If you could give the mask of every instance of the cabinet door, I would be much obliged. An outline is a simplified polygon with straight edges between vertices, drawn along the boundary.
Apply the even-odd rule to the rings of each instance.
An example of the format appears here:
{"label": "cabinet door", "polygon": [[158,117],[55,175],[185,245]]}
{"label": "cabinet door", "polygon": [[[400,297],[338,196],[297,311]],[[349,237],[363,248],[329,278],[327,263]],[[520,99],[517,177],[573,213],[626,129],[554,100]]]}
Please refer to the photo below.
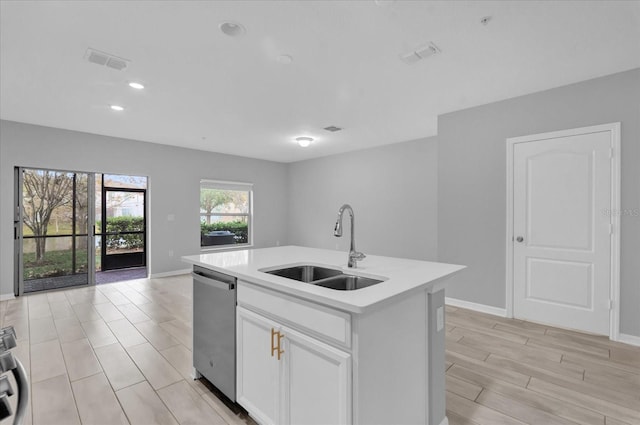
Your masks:
{"label": "cabinet door", "polygon": [[308,336],[285,327],[281,330],[284,335],[284,352],[281,366],[284,370],[282,372],[281,391],[283,398],[281,405],[283,412],[282,423],[299,425],[308,424],[324,425],[329,424],[348,424],[352,422],[351,411],[351,356],[347,353],[332,347]]}
{"label": "cabinet door", "polygon": [[280,408],[279,385],[279,363],[277,357],[271,357],[271,328],[280,329],[278,324],[243,308],[238,306],[237,311],[237,400],[257,421],[264,425],[281,423],[279,412]]}

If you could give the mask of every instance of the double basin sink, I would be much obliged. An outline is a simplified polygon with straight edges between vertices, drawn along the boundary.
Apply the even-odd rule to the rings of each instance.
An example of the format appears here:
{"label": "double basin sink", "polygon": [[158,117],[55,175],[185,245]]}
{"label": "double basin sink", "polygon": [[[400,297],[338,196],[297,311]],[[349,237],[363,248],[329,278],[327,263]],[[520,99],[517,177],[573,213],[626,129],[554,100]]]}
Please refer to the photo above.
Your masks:
{"label": "double basin sink", "polygon": [[383,280],[360,276],[346,274],[339,270],[319,266],[309,265],[301,265],[271,270],[262,270],[266,273],[290,279],[331,289],[347,291],[360,289],[374,285],[383,282]]}

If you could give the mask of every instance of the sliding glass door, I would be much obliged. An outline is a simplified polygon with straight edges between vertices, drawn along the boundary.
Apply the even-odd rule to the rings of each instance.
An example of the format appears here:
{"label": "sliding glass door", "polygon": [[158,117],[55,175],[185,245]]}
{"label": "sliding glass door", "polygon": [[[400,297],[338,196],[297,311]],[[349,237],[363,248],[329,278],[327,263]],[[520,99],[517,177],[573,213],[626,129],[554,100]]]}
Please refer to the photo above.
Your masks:
{"label": "sliding glass door", "polygon": [[14,227],[15,251],[15,295],[73,286],[90,285],[146,277],[147,234],[146,229],[146,207],[147,177],[136,176],[26,168],[16,168],[15,173],[16,186]]}
{"label": "sliding glass door", "polygon": [[18,279],[16,279],[16,295],[44,290],[90,284],[93,275],[91,271],[92,235],[88,233],[92,201],[93,175],[85,173],[40,169],[19,168],[16,173],[17,180],[16,197],[18,204],[16,210],[15,231]]}

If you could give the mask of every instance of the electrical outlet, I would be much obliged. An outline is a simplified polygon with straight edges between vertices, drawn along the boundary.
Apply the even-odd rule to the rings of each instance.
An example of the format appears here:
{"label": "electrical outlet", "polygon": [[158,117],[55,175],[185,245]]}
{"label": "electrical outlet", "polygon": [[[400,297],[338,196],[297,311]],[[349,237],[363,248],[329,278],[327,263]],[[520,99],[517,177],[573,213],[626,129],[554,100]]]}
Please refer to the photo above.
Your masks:
{"label": "electrical outlet", "polygon": [[278,239],[276,242],[276,246],[280,246],[280,242]]}
{"label": "electrical outlet", "polygon": [[173,250],[169,250],[168,252],[168,256],[171,257],[175,256],[174,255],[174,251]]}

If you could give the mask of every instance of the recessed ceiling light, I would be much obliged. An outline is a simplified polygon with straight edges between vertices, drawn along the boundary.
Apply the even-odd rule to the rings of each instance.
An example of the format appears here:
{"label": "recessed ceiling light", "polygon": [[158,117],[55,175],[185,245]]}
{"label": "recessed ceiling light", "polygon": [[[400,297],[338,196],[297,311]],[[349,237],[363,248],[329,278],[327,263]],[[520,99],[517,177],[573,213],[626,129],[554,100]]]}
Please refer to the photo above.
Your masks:
{"label": "recessed ceiling light", "polygon": [[342,128],[335,126],[332,125],[324,128],[323,129],[330,132],[335,132],[343,130]]}
{"label": "recessed ceiling light", "polygon": [[119,105],[110,105],[110,108],[115,111],[123,111],[124,109],[125,108]]}
{"label": "recessed ceiling light", "polygon": [[142,84],[137,82],[130,82],[128,85],[132,88],[139,90],[141,90],[145,88],[146,87]]}
{"label": "recessed ceiling light", "polygon": [[313,138],[309,137],[298,137],[295,139],[299,146],[302,147],[308,147],[314,140]]}
{"label": "recessed ceiling light", "polygon": [[219,25],[221,31],[228,36],[233,37],[238,37],[243,35],[246,33],[246,29],[240,24],[236,22],[232,22],[228,21],[229,22],[224,22]]}

